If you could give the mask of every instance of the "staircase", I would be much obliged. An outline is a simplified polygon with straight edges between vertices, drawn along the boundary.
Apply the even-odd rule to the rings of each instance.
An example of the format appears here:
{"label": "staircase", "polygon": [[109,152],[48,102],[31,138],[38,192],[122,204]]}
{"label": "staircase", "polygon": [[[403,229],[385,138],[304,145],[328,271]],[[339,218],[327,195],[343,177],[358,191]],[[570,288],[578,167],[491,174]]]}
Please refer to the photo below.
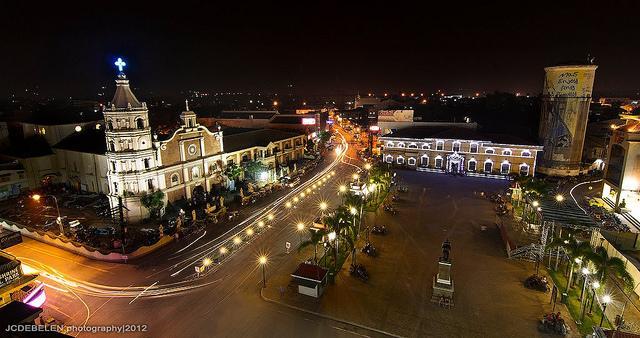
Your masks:
{"label": "staircase", "polygon": [[[629,223],[630,226],[636,229],[636,232],[640,232],[640,221],[633,216],[633,215],[628,212],[624,212],[622,213],[617,213],[615,214],[620,216]],[[615,204],[612,200],[607,197],[605,197],[601,199],[609,206],[613,209],[615,210]]]}

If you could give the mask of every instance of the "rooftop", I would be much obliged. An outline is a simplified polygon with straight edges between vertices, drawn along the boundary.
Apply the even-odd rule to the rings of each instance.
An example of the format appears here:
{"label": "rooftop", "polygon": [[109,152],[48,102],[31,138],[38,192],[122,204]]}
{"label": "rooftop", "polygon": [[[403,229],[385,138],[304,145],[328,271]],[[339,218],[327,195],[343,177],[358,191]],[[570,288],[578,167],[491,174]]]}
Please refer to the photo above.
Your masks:
{"label": "rooftop", "polygon": [[104,155],[107,150],[105,135],[105,132],[103,128],[98,129],[94,128],[85,128],[79,132],[75,132],[65,138],[52,147],[54,148],[74,151],[86,153],[90,153]]}
{"label": "rooftop", "polygon": [[446,126],[416,126],[412,127],[404,128],[391,133],[383,135],[383,137],[422,139],[432,138],[439,139],[447,139],[468,140],[489,141],[501,144],[528,145],[537,145],[537,143],[516,136],[504,134],[488,133],[481,132],[471,128],[467,128]]}
{"label": "rooftop", "polygon": [[303,278],[317,282],[322,282],[326,276],[327,270],[319,266],[305,263],[301,263],[295,271],[290,275],[293,277]]}
{"label": "rooftop", "polygon": [[270,143],[302,135],[305,135],[302,133],[291,132],[274,129],[253,129],[246,131],[239,131],[230,135],[223,132],[223,141],[224,151],[227,153],[257,146],[266,146]]}
{"label": "rooftop", "polygon": [[58,125],[71,124],[102,120],[102,113],[99,104],[93,101],[77,101],[56,101],[45,104],[38,104],[29,109],[21,110],[18,109],[3,117],[3,120],[11,121],[15,121],[40,125]]}
{"label": "rooftop", "polygon": [[290,124],[301,125],[302,123],[302,119],[305,118],[314,118],[315,120],[315,115],[311,114],[312,115],[292,114],[280,114],[275,116],[271,119],[270,123],[279,124]]}
{"label": "rooftop", "polygon": [[129,85],[129,81],[124,74],[120,74],[116,81],[117,87],[113,98],[111,102],[111,105],[118,109],[137,108],[142,108],[143,104],[139,102],[131,90]]}
{"label": "rooftop", "polygon": [[276,111],[222,111],[220,115],[220,119],[251,119],[249,118],[258,119],[263,119],[267,120],[280,113]]}

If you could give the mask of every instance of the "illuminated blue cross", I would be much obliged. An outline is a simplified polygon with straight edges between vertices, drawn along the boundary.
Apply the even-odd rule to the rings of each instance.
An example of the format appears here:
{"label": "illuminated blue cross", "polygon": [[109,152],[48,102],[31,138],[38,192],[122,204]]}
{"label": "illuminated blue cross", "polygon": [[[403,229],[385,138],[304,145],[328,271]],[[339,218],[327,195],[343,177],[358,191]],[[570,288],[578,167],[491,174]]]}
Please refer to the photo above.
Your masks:
{"label": "illuminated blue cross", "polygon": [[127,66],[126,65],[126,63],[120,58],[119,57],[115,63],[114,63],[118,68],[120,72],[123,72],[123,67]]}

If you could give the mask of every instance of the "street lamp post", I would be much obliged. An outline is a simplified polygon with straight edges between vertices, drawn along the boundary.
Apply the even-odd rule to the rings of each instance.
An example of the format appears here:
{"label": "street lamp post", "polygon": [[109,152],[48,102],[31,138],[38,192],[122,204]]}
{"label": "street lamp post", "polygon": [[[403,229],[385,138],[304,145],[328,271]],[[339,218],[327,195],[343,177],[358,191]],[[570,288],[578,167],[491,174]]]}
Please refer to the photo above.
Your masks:
{"label": "street lamp post", "polygon": [[584,293],[589,278],[590,272],[585,266],[582,270],[583,276],[583,286],[580,297],[582,308],[582,312],[580,321],[581,323],[583,322],[587,304],[588,302],[585,301]]}
{"label": "street lamp post", "polygon": [[302,233],[305,227],[305,225],[301,222],[296,225],[296,228],[299,234],[299,244],[303,243],[302,242]]}
{"label": "street lamp post", "polygon": [[601,320],[599,326],[602,327],[604,318],[605,318],[605,314],[608,303],[612,300],[611,299],[610,295],[604,295],[602,299],[603,304],[603,308]]}
{"label": "street lamp post", "polygon": [[335,241],[335,250],[336,254],[334,262],[334,269],[337,268],[337,263],[339,251],[338,250],[338,244],[337,235],[335,231],[333,231],[328,234],[328,237],[330,241],[336,240]]}
{"label": "street lamp post", "polygon": [[266,277],[265,268],[267,261],[267,257],[264,255],[263,255],[259,257],[259,263],[262,267],[262,280],[263,288],[266,288]]}
{"label": "street lamp post", "polygon": [[568,294],[571,283],[573,272],[573,268],[574,262],[578,264],[579,264],[583,261],[579,258],[575,258],[571,265],[570,270],[569,278],[567,282],[567,286],[565,292],[566,293]]}
{"label": "street lamp post", "polygon": [[596,290],[600,287],[600,283],[598,281],[594,281],[592,284],[592,294],[590,306],[589,315],[593,314],[592,313],[593,305],[596,295]]}
{"label": "street lamp post", "polygon": [[59,226],[60,235],[64,237],[64,232],[60,211],[58,206],[58,202],[56,196],[52,195],[48,195],[40,196],[42,195],[36,194],[35,194],[30,197],[34,200],[34,201],[39,202],[41,198],[42,197],[52,197],[54,201],[57,213],[57,217],[56,222]]}

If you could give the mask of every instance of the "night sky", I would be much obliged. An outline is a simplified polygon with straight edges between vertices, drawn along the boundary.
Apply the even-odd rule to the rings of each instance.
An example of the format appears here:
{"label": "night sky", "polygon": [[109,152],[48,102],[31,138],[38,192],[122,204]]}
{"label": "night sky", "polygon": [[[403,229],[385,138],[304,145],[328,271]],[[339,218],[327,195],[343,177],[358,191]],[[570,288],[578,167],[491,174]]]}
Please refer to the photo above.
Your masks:
{"label": "night sky", "polygon": [[287,84],[293,84],[299,94],[338,94],[373,91],[431,91],[442,89],[451,92],[461,89],[485,92],[496,90],[537,94],[541,91],[545,66],[568,60],[585,60],[588,53],[594,55],[599,68],[596,73],[595,90],[602,93],[621,93],[640,89],[640,54],[638,8],[626,2],[607,1],[592,5],[585,1],[558,5],[562,2],[508,2],[491,4],[482,0],[472,7],[457,1],[443,1],[444,5],[390,1],[346,5],[339,2],[262,2],[258,5],[237,1],[194,3],[174,0],[169,7],[159,7],[160,1],[146,4],[130,1],[99,1],[100,6],[85,4],[62,5],[56,1],[45,5],[13,0],[11,5],[3,4],[0,36],[3,46],[0,56],[0,97],[37,85],[44,95],[94,99],[100,85],[111,85],[116,72],[112,65],[116,56],[122,56],[130,66],[125,70],[135,86],[161,94],[171,95],[184,90],[285,92]]}

